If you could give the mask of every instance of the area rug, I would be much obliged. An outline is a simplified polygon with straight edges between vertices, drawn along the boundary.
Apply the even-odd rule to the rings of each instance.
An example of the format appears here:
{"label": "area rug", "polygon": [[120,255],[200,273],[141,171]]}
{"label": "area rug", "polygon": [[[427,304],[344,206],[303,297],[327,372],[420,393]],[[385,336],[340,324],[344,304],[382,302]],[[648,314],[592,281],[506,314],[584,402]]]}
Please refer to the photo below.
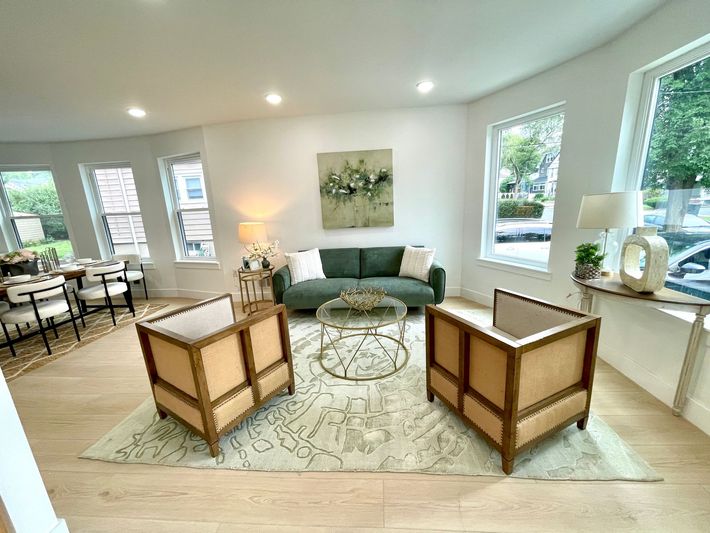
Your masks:
{"label": "area rug", "polygon": [[[318,361],[321,328],[313,315],[297,314],[289,318],[297,389],[294,397],[285,393],[278,396],[221,439],[219,456],[211,459],[205,442],[170,417],[160,421],[151,399],[147,400],[115,428],[84,452],[80,457],[120,463],[136,463],[203,468],[270,471],[352,471],[504,476],[500,466],[500,455],[437,399],[432,404],[426,400],[424,330],[423,315],[409,317],[405,339],[411,350],[410,362],[401,371],[383,380],[354,382],[337,379],[324,372]],[[654,481],[662,479],[600,417],[592,416],[585,431],[580,431],[574,424],[517,457],[513,477],[550,480],[619,480]],[[374,348],[372,361],[365,357],[361,365],[366,366],[379,359]]]}
{"label": "area rug", "polygon": [[[52,351],[52,355],[48,355],[41,335],[36,335],[15,345],[17,356],[13,357],[8,347],[0,349],[0,366],[7,382],[11,381],[28,372],[38,368],[65,355],[75,349],[90,343],[118,329],[136,322],[166,307],[168,304],[156,304],[135,302],[135,319],[127,309],[123,308],[115,309],[117,326],[113,325],[110,314],[108,310],[94,313],[85,316],[86,328],[81,327],[81,322],[77,320],[81,342],[77,342],[71,322],[58,327],[59,339],[54,338],[54,333],[50,330],[47,334]],[[0,330],[0,343],[5,341],[4,336]],[[60,316],[58,320],[68,319],[68,315]],[[14,329],[9,329],[14,338],[16,333]],[[79,315],[75,309],[75,316]],[[35,325],[31,331],[37,329]]]}

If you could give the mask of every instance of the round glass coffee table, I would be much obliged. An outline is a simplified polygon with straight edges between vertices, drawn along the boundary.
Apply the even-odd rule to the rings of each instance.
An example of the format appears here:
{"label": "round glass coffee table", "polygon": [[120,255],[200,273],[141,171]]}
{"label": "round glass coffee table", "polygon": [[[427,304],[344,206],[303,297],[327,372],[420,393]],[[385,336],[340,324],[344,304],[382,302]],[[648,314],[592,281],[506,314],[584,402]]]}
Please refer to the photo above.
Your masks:
{"label": "round glass coffee table", "polygon": [[400,300],[390,296],[385,296],[376,307],[368,311],[358,311],[339,298],[331,300],[323,304],[317,309],[316,316],[321,324],[321,338],[320,363],[324,370],[335,377],[348,380],[359,381],[382,379],[395,373],[405,366],[409,358],[409,352],[404,343],[404,335],[406,328],[407,306]]}

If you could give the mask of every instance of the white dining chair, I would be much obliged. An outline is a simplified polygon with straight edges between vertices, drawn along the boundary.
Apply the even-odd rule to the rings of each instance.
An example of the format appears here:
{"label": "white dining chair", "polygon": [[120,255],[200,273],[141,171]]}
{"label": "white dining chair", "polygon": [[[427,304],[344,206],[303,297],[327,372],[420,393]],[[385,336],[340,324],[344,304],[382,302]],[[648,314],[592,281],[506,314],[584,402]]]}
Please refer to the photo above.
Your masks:
{"label": "white dining chair", "polygon": [[130,290],[130,284],[136,281],[142,280],[146,301],[148,298],[147,285],[142,260],[140,254],[116,254],[112,256],[114,261],[122,261],[126,262],[126,274]]}
{"label": "white dining chair", "polygon": [[118,306],[113,303],[112,297],[117,295],[124,294],[126,305],[135,318],[135,312],[130,289],[127,282],[116,280],[126,279],[126,266],[122,260],[112,264],[95,267],[87,267],[85,271],[86,280],[90,282],[98,282],[98,284],[85,287],[76,292],[76,296],[78,300],[98,300],[103,299],[110,311],[113,324],[116,325],[115,314],[115,308],[125,306]]}
{"label": "white dining chair", "polygon": [[[19,340],[24,340],[31,337],[24,335],[12,340],[6,325],[15,325],[36,322],[48,353],[51,356],[51,350],[46,333],[47,329],[42,322],[47,321],[50,328],[54,331],[55,337],[59,338],[58,332],[54,318],[65,313],[69,313],[77,340],[81,340],[76,323],[76,319],[69,298],[65,279],[62,275],[47,280],[8,287],[7,296],[10,302],[18,305],[14,307],[10,307],[0,314],[0,322],[12,355],[16,356],[14,345]],[[61,294],[64,298],[52,298]]]}

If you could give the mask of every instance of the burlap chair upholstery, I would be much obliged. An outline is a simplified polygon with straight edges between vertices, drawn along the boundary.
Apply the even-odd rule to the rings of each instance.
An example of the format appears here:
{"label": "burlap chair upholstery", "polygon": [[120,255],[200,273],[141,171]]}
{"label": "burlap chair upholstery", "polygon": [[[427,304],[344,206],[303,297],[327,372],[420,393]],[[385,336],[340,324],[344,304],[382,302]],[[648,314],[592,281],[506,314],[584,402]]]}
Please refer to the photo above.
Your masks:
{"label": "burlap chair upholstery", "polygon": [[461,416],[464,421],[479,432],[501,453],[503,470],[508,474],[512,472],[516,455],[553,433],[575,421],[580,429],[586,427],[589,411],[601,318],[508,291],[495,289],[493,327],[483,328],[435,306],[426,306],[427,366],[427,394],[430,401],[436,396]]}
{"label": "burlap chair upholstery", "polygon": [[282,390],[288,388],[290,394],[295,393],[286,308],[281,305],[256,313],[241,321],[236,321],[230,294],[225,294],[137,324],[137,329],[158,412],[162,419],[170,414],[208,442],[211,455],[215,457],[219,452],[219,436],[228,431]]}

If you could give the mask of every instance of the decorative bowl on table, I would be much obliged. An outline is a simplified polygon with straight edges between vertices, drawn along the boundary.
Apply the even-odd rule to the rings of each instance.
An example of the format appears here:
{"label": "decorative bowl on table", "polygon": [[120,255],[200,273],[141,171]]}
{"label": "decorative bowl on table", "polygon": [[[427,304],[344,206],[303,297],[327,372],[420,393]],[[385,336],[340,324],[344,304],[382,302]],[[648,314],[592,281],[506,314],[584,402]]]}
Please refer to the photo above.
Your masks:
{"label": "decorative bowl on table", "polygon": [[4,284],[15,284],[24,283],[30,281],[30,280],[32,276],[29,274],[25,274],[23,275],[18,275],[10,277],[5,278]]}
{"label": "decorative bowl on table", "polygon": [[340,298],[351,307],[359,311],[369,311],[376,307],[387,293],[383,288],[372,287],[370,288],[351,288],[340,292]]}

